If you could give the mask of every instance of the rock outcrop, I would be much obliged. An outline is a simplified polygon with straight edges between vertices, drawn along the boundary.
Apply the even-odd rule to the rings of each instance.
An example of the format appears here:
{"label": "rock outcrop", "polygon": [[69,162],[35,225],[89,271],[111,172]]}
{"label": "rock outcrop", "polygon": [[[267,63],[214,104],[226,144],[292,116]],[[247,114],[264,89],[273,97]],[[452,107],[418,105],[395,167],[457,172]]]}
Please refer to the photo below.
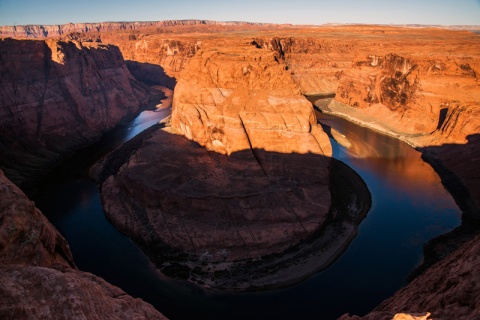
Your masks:
{"label": "rock outcrop", "polygon": [[310,153],[331,156],[331,147],[327,136],[317,124],[315,115],[310,103],[301,94],[288,74],[276,60],[273,54],[247,45],[239,46],[223,44],[222,48],[202,50],[191,60],[188,69],[183,72],[174,97],[174,108],[172,112],[172,129],[212,151],[224,154],[230,154],[241,150],[260,149],[273,152],[306,154]]}
{"label": "rock outcrop", "polygon": [[76,269],[67,242],[17,186],[7,179],[0,169],[0,188],[1,192],[0,203],[0,319],[70,319],[74,318],[97,319],[164,319],[164,317],[150,305],[139,299],[134,299],[121,290],[107,283],[102,279],[93,275]]}
{"label": "rock outcrop", "polygon": [[351,68],[353,58],[356,50],[362,47],[362,44],[354,39],[350,40],[330,38],[327,40],[314,37],[308,37],[300,34],[294,37],[256,37],[252,40],[252,44],[260,48],[271,50],[275,55],[278,60],[284,63],[292,78],[304,95],[317,95],[324,96],[335,95],[338,87],[338,82],[343,70],[347,70]]}
{"label": "rock outcrop", "polygon": [[148,102],[149,95],[145,88],[130,74],[118,49],[114,46],[94,43],[66,42],[51,40],[44,41],[3,39],[0,43],[0,99],[0,166],[14,183],[24,188],[41,178],[45,172],[78,148],[94,141],[123,120],[134,115],[140,107]]}
{"label": "rock outcrop", "polygon": [[[147,135],[142,146],[130,157],[128,144],[104,161],[104,167],[108,170],[110,161],[126,154],[125,164],[102,184],[102,198],[107,215],[114,225],[140,243],[162,272],[170,276],[184,278],[210,287],[237,289],[278,286],[296,281],[329,264],[355,236],[357,225],[369,208],[369,194],[360,178],[349,169],[332,163],[328,137],[317,124],[311,104],[302,96],[287,73],[271,52],[257,49],[247,43],[225,42],[222,46],[198,51],[182,74],[176,88],[170,127]],[[351,192],[342,193],[346,184]]]}

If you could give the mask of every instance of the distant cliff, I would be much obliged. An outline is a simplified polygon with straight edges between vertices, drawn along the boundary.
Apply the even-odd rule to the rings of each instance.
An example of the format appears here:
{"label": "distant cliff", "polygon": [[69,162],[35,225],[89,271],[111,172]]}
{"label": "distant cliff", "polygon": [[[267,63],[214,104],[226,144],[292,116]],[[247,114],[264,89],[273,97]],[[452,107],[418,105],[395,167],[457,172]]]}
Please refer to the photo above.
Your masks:
{"label": "distant cliff", "polygon": [[51,40],[44,41],[3,39],[0,43],[0,146],[0,166],[14,183],[23,187],[41,176],[75,149],[94,141],[126,117],[131,116],[144,104],[148,102],[148,94],[144,87],[129,73],[118,47],[93,43],[67,42]]}
{"label": "distant cliff", "polygon": [[60,25],[33,25],[11,26],[0,26],[0,37],[28,38],[39,39],[49,38],[62,36],[74,32],[80,32],[82,33],[95,31],[96,32],[123,30],[136,30],[148,27],[192,26],[193,25],[266,25],[261,23],[238,22],[234,21],[230,22],[224,22],[205,20],[164,20],[166,21],[124,22],[112,22],[90,23],[71,23]]}

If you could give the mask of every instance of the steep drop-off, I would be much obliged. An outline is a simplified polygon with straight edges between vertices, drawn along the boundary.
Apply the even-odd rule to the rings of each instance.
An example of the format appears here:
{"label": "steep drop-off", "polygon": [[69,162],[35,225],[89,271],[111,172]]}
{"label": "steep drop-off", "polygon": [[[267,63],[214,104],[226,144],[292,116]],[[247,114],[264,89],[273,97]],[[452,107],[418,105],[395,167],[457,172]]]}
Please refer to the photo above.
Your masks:
{"label": "steep drop-off", "polygon": [[129,72],[118,49],[110,45],[49,40],[44,41],[3,39],[0,43],[0,100],[0,166],[14,183],[24,188],[39,180],[46,172],[76,149],[94,141],[127,117],[131,117],[140,107],[148,102],[148,92]]}
{"label": "steep drop-off", "polygon": [[66,241],[19,188],[6,178],[2,171],[0,170],[0,253],[0,319],[71,319],[75,318],[96,319],[164,319],[164,317],[151,306],[139,299],[134,299],[118,288],[91,274],[77,270],[73,262],[72,255]]}
{"label": "steep drop-off", "polygon": [[480,263],[480,236],[476,236],[443,260],[430,268],[425,273],[397,292],[393,297],[389,298],[367,315],[363,317],[345,315],[338,320],[383,320],[392,319],[395,313],[424,314],[430,312],[431,316],[427,319],[480,319],[480,275],[477,270]]}
{"label": "steep drop-off", "polygon": [[[102,198],[107,215],[114,225],[140,243],[164,273],[216,288],[241,289],[284,285],[301,279],[331,262],[355,236],[357,227],[369,207],[369,194],[360,178],[345,167],[331,164],[331,147],[327,136],[317,124],[311,104],[302,96],[283,67],[271,53],[237,41],[198,51],[182,74],[176,87],[170,127],[147,135],[142,146],[131,157],[127,156],[124,165],[102,184]],[[348,185],[351,192],[340,197],[343,185]],[[332,206],[331,189],[335,189],[337,202]],[[331,181],[332,171],[344,178]],[[128,152],[118,151],[109,157],[115,158]],[[352,178],[357,183],[349,185]],[[105,160],[106,170],[110,161]]]}

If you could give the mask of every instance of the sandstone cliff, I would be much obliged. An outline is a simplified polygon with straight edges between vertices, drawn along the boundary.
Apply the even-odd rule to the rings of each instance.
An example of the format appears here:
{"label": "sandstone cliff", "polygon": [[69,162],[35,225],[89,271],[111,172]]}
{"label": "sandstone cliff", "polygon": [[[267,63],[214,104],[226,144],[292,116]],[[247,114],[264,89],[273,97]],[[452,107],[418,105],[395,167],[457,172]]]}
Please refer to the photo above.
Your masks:
{"label": "sandstone cliff", "polygon": [[164,317],[151,306],[139,299],[134,299],[121,290],[109,284],[94,275],[80,271],[75,268],[70,250],[66,241],[18,187],[8,180],[0,169],[0,188],[1,192],[0,203],[0,319],[68,319],[77,318],[100,319],[163,319]]}
{"label": "sandstone cliff", "polygon": [[148,94],[138,81],[133,78],[126,67],[120,52],[116,47],[109,45],[76,42],[20,40],[4,39],[0,41],[0,94],[1,98],[0,109],[0,165],[8,176],[18,185],[24,187],[37,180],[49,169],[74,150],[97,139],[124,119],[133,116],[148,99]]}
{"label": "sandstone cliff", "polygon": [[[421,145],[441,144],[447,142],[454,142],[465,143],[467,135],[480,131],[480,124],[477,120],[480,111],[479,94],[480,87],[475,71],[478,67],[473,57],[467,55],[455,58],[441,57],[402,56],[394,54],[383,56],[372,55],[355,61],[353,67],[342,74],[339,84],[336,99],[341,102],[360,109],[362,114],[386,126],[396,133],[414,135],[410,139]],[[429,135],[433,133],[432,137],[415,138],[419,135]]]}
{"label": "sandstone cliff", "polygon": [[[251,287],[279,286],[299,280],[327,265],[342,251],[355,235],[357,226],[369,207],[369,195],[359,177],[351,173],[349,168],[331,164],[331,148],[327,136],[317,124],[311,104],[303,97],[283,67],[270,52],[258,49],[248,43],[226,41],[219,46],[199,50],[191,59],[176,87],[170,128],[146,134],[141,148],[125,158],[125,164],[102,184],[102,199],[106,213],[114,225],[140,243],[162,271],[169,276],[186,278],[197,283],[218,288],[245,289]],[[128,143],[124,150],[112,154],[102,165],[108,170],[113,160],[128,153]],[[332,204],[333,188],[337,193],[333,197],[337,203]],[[342,193],[347,184],[350,192]]]}

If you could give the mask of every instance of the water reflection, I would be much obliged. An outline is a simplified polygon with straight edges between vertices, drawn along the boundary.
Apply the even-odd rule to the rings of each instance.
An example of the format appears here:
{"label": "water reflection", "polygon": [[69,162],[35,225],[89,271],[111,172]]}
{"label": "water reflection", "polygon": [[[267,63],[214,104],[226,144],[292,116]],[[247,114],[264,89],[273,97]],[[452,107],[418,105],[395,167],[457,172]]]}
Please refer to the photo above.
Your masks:
{"label": "water reflection", "polygon": [[373,173],[382,179],[382,183],[397,194],[408,194],[409,201],[416,206],[430,205],[436,208],[448,208],[452,206],[452,198],[441,185],[441,180],[431,166],[423,161],[420,153],[406,144],[398,140],[355,125],[345,120],[317,112],[317,119],[325,126],[332,127],[345,136],[351,144],[350,149],[340,146],[334,147],[334,157],[348,163],[357,170]]}

